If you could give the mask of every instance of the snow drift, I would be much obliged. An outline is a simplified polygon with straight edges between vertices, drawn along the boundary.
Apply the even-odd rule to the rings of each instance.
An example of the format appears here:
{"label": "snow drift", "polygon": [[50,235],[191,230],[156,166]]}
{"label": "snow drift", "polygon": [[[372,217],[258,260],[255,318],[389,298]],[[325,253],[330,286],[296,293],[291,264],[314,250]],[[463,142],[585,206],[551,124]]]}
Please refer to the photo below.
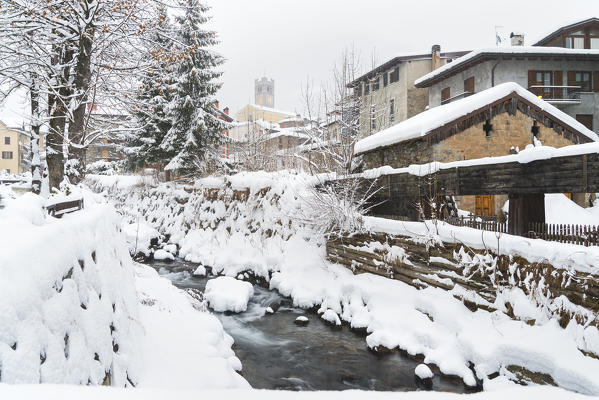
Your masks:
{"label": "snow drift", "polygon": [[120,219],[112,207],[98,205],[73,214],[66,215],[60,220],[44,215],[42,198],[29,193],[17,199],[7,199],[5,208],[0,211],[0,241],[4,249],[0,253],[0,378],[3,383],[58,383],[127,386],[137,383],[140,351],[137,339],[142,333],[139,319],[132,264],[123,236],[118,227]]}

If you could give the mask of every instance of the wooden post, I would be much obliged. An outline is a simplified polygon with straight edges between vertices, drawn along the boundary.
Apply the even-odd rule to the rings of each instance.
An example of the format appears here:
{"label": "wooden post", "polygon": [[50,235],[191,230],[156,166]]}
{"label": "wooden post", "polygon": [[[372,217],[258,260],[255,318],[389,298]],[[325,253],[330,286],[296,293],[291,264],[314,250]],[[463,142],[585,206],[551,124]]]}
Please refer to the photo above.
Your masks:
{"label": "wooden post", "polygon": [[540,193],[536,194],[509,194],[509,234],[518,235],[522,236],[526,234],[529,228],[529,224],[534,222],[542,224],[545,224],[545,212],[544,193]]}

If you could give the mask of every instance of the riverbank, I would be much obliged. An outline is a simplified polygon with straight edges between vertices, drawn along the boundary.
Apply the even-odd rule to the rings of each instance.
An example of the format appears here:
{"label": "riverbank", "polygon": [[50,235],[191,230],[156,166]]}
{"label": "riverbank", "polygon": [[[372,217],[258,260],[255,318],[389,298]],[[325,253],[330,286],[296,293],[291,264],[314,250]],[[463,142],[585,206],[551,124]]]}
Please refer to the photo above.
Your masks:
{"label": "riverbank", "polygon": [[[599,333],[596,328],[572,321],[565,330],[551,317],[534,326],[514,320],[503,312],[471,311],[450,292],[430,287],[420,290],[400,282],[369,274],[354,275],[348,268],[326,261],[325,239],[295,216],[310,214],[309,189],[315,178],[283,172],[271,174],[258,173],[200,180],[194,186],[158,185],[130,185],[124,188],[120,177],[90,177],[89,182],[92,187],[114,201],[132,225],[140,220],[156,229],[178,247],[178,256],[211,267],[215,273],[245,279],[248,274],[267,280],[269,287],[292,299],[294,305],[305,309],[316,308],[319,313],[330,318],[335,315],[353,328],[367,331],[367,345],[373,349],[400,349],[412,355],[421,355],[426,363],[436,365],[443,374],[459,376],[468,386],[482,385],[485,390],[531,380],[517,371],[526,370],[550,379],[558,385],[582,393],[599,394],[599,377],[594,373],[599,367],[599,360],[585,356],[578,346],[599,346]],[[521,291],[513,290],[511,298],[518,298],[518,305],[532,313],[539,311],[539,305]]]}

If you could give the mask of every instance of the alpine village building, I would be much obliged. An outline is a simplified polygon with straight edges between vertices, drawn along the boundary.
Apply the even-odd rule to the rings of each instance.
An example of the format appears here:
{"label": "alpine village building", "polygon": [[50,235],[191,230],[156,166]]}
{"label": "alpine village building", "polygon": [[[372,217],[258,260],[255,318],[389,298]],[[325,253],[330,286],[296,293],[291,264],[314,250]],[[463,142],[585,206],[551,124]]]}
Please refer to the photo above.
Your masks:
{"label": "alpine village building", "polygon": [[[436,161],[447,162],[505,155],[539,144],[555,147],[560,147],[599,140],[593,131],[599,129],[599,19],[592,18],[559,29],[529,47],[521,46],[524,37],[512,34],[512,46],[476,50],[441,66],[414,81],[415,90],[428,90],[428,110],[362,140],[355,145],[354,154],[357,171],[388,165],[397,168]],[[460,196],[455,200],[459,208],[480,216],[500,216],[507,196],[501,195]],[[567,195],[582,206],[588,206],[588,195],[580,192]]]}

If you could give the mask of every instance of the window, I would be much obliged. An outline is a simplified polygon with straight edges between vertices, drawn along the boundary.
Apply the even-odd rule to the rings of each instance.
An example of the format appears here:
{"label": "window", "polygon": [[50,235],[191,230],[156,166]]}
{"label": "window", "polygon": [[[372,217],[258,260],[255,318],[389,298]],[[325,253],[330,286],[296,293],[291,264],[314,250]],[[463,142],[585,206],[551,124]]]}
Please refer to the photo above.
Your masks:
{"label": "window", "polygon": [[2,158],[5,159],[13,159],[13,152],[11,151],[3,151],[2,154]]}
{"label": "window", "polygon": [[599,49],[599,37],[592,37],[590,40],[590,45],[591,49]]}
{"label": "window", "polygon": [[394,99],[391,99],[389,105],[389,120],[392,125],[394,122],[395,109],[394,104]]}
{"label": "window", "polygon": [[10,137],[5,137],[4,144],[6,145],[10,145]]}
{"label": "window", "polygon": [[448,87],[443,89],[442,88],[441,95],[441,99],[442,103],[448,101],[450,97],[450,88]]}
{"label": "window", "polygon": [[464,92],[469,93],[474,93],[475,91],[475,86],[474,77],[470,77],[464,81]]}
{"label": "window", "polygon": [[368,95],[370,92],[370,85],[367,81],[365,84],[364,82],[364,95]]}
{"label": "window", "polygon": [[484,126],[483,124],[483,129],[485,133],[485,137],[488,138],[490,138],[490,134],[493,129],[493,125],[491,124],[489,119],[488,118],[485,122]]}
{"label": "window", "polygon": [[394,83],[399,81],[399,67],[396,67],[390,74],[390,83]]}
{"label": "window", "polygon": [[379,89],[380,85],[380,79],[378,76],[373,82],[373,91],[375,91]]}
{"label": "window", "polygon": [[539,127],[537,122],[536,119],[533,123],[533,126],[531,128],[531,132],[535,138],[537,138],[539,133]]}
{"label": "window", "polygon": [[592,73],[587,71],[568,71],[568,85],[573,86],[580,86],[580,92],[590,92],[592,89]]}
{"label": "window", "polygon": [[385,88],[388,84],[388,74],[384,73],[386,74],[383,74],[383,85]]}

